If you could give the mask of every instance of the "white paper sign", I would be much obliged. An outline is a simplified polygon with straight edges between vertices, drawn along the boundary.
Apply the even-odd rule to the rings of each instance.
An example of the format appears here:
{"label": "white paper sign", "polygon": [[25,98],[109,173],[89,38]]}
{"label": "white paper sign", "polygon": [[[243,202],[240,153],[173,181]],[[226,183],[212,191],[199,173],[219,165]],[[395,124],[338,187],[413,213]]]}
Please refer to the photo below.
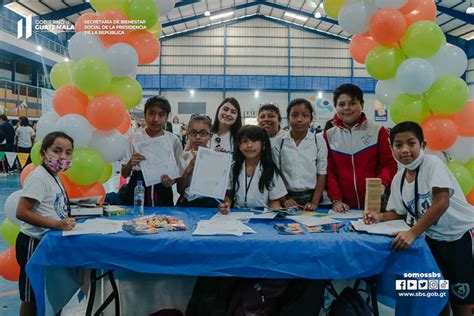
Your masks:
{"label": "white paper sign", "polygon": [[224,200],[226,191],[229,181],[229,177],[231,166],[232,155],[227,153],[218,152],[204,147],[199,147],[197,154],[190,187],[190,193],[194,194]]}
{"label": "white paper sign", "polygon": [[161,176],[165,174],[174,179],[179,178],[179,171],[169,138],[165,136],[161,136],[151,139],[133,144],[134,150],[144,156],[146,160],[142,160],[139,165],[143,174],[146,187],[156,184],[161,183]]}

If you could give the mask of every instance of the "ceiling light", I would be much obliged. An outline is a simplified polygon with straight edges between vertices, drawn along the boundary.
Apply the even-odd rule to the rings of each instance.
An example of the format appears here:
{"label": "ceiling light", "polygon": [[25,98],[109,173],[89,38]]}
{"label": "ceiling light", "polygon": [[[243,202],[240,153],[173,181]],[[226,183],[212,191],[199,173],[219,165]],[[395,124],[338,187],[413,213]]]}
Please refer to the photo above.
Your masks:
{"label": "ceiling light", "polygon": [[319,18],[318,19],[322,17],[321,13],[320,12],[316,12],[315,14],[315,18]]}
{"label": "ceiling light", "polygon": [[36,48],[38,51],[42,51],[44,49],[42,47],[38,45]]}
{"label": "ceiling light", "polygon": [[258,98],[260,93],[257,89],[254,94],[255,98]]}
{"label": "ceiling light", "polygon": [[195,95],[195,90],[189,90],[190,95],[193,96]]}
{"label": "ceiling light", "polygon": [[318,93],[318,99],[322,99],[323,95],[321,91],[319,92]]}
{"label": "ceiling light", "polygon": [[211,15],[211,12],[209,11],[205,11],[204,15],[207,17]]}
{"label": "ceiling light", "polygon": [[466,9],[466,13],[472,15],[474,14],[474,7],[469,7]]}
{"label": "ceiling light", "polygon": [[228,17],[232,16],[234,13],[232,10],[231,12],[221,13],[223,14],[214,15],[210,16],[210,20],[215,20]]}
{"label": "ceiling light", "polygon": [[291,18],[305,22],[306,22],[308,18],[303,16],[299,15],[289,12],[285,12],[284,16]]}
{"label": "ceiling light", "polygon": [[69,62],[70,61],[69,58],[65,57],[64,60],[65,62]]}

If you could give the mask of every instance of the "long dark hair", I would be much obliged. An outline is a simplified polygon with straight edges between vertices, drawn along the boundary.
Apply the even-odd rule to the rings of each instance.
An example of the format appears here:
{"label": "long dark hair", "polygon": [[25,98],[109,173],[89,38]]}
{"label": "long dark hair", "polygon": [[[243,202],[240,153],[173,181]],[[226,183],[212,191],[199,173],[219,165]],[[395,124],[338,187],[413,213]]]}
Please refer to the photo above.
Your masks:
{"label": "long dark hair", "polygon": [[271,144],[268,135],[264,130],[257,126],[250,125],[246,125],[241,128],[237,134],[234,146],[233,158],[234,162],[232,169],[233,174],[232,185],[234,193],[239,189],[239,176],[245,161],[245,157],[240,150],[239,146],[242,140],[246,138],[252,141],[260,141],[262,144],[262,150],[260,158],[260,164],[263,170],[262,171],[258,186],[261,193],[263,193],[265,187],[269,191],[273,185],[273,178],[275,174],[281,176],[273,160],[271,150]]}
{"label": "long dark hair", "polygon": [[231,139],[235,139],[239,130],[241,129],[242,125],[242,119],[241,110],[239,102],[235,98],[231,97],[229,97],[224,99],[218,107],[215,116],[211,132],[216,133],[217,133],[219,129],[220,123],[218,119],[218,115],[221,108],[224,104],[229,103],[236,108],[237,112],[238,112],[237,117],[235,123],[231,126],[230,131],[231,135]]}

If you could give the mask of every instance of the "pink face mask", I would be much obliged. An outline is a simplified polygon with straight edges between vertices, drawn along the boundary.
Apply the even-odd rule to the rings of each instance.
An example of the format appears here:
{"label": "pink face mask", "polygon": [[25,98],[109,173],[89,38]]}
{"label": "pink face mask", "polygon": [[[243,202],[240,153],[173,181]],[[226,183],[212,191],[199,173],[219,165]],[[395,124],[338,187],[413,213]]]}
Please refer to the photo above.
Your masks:
{"label": "pink face mask", "polygon": [[72,159],[62,159],[55,157],[50,157],[46,155],[44,156],[48,159],[45,162],[50,169],[54,172],[56,173],[63,172],[70,168],[70,167],[72,163]]}

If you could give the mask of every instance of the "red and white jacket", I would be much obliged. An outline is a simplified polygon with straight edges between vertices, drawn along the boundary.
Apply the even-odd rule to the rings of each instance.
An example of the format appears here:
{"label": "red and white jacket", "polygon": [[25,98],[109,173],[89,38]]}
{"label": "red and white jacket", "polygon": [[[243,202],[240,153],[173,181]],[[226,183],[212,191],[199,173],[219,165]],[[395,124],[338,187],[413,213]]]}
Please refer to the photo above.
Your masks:
{"label": "red and white jacket", "polygon": [[363,209],[365,204],[366,178],[381,178],[383,184],[386,188],[390,186],[392,180],[397,171],[397,165],[392,153],[389,142],[389,133],[384,127],[372,122],[368,121],[363,112],[358,123],[350,129],[347,129],[337,115],[335,117],[335,126],[324,133],[324,137],[328,146],[327,191],[328,197],[332,200],[341,200],[352,208]]}

